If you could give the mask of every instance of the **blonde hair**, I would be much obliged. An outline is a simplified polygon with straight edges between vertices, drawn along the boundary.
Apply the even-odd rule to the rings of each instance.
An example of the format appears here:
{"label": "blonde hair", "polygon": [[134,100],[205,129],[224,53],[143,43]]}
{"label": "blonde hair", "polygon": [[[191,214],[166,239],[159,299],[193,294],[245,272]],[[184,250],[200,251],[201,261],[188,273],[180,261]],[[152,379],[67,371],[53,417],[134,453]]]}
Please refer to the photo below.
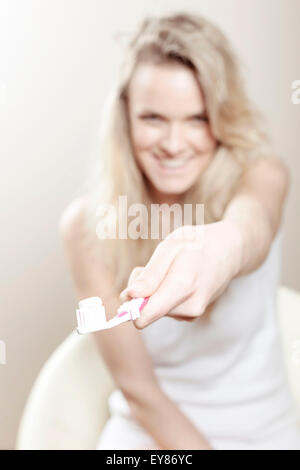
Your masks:
{"label": "blonde hair", "polygon": [[[128,204],[143,202],[148,208],[151,202],[141,173],[136,163],[130,140],[127,115],[127,92],[129,83],[137,65],[141,63],[164,64],[175,63],[188,67],[193,71],[203,91],[207,113],[212,132],[218,144],[213,158],[195,185],[182,195],[182,203],[204,204],[205,212],[205,223],[210,223],[220,220],[245,169],[255,159],[270,153],[270,147],[265,133],[262,129],[262,121],[261,116],[248,99],[239,68],[239,62],[222,32],[208,20],[196,14],[180,12],[157,17],[153,16],[143,19],[136,30],[130,37],[125,48],[120,71],[107,99],[102,117],[101,136],[97,168],[93,170],[93,177],[84,184],[91,196],[86,219],[86,233],[94,247],[114,276],[116,287],[120,290],[126,287],[129,275],[134,266],[145,266],[159,240],[150,239],[100,240],[96,237],[96,209],[99,204],[109,203],[116,206],[119,195],[127,195]],[[128,214],[118,214],[122,217]]]}

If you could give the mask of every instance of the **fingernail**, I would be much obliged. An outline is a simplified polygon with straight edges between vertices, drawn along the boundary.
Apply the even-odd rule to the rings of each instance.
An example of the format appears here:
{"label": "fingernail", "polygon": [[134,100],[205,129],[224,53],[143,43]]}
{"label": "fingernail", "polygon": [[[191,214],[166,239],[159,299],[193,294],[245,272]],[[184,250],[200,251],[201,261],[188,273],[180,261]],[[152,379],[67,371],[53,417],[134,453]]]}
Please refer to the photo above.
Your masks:
{"label": "fingernail", "polygon": [[132,285],[133,286],[130,286],[129,290],[132,291],[136,292],[136,291],[138,292],[142,290],[143,288],[144,290],[144,283],[141,281],[136,280]]}

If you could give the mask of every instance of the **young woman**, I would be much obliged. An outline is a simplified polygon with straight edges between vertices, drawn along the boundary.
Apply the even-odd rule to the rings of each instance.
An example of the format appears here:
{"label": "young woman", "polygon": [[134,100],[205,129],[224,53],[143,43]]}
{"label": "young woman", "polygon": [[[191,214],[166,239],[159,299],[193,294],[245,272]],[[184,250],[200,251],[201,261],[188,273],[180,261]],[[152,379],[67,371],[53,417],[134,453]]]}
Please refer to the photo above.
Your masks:
{"label": "young woman", "polygon": [[[300,429],[298,409],[289,389],[282,355],[276,312],[276,298],[280,273],[280,226],[289,180],[288,172],[283,162],[274,156],[263,131],[259,115],[247,98],[235,55],[223,34],[204,17],[180,12],[163,16],[146,18],[128,41],[121,69],[108,100],[103,122],[99,166],[83,195],[75,199],[62,214],[60,228],[79,300],[92,296],[101,296],[109,319],[115,315],[122,299],[148,295],[149,299],[139,319],[93,334],[101,353],[116,383],[116,388],[109,397],[110,417],[99,437],[96,449],[300,449]],[[120,196],[126,196],[127,207],[142,202],[149,212],[151,204],[161,204],[161,223],[172,205],[204,204],[204,225],[194,219],[184,226],[185,233],[193,236],[188,239],[176,237],[180,226],[161,239],[142,236],[151,223],[151,217],[141,216],[141,237],[103,237],[104,225],[114,228],[123,224],[128,215],[119,205]],[[104,204],[110,204],[116,211],[99,219]]]}

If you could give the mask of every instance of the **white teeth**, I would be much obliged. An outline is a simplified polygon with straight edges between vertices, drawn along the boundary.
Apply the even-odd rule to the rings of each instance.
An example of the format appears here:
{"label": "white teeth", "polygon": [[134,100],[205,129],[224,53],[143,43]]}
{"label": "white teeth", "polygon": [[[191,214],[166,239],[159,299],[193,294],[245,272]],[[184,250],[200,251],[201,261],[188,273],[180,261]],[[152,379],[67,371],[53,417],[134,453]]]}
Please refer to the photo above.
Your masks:
{"label": "white teeth", "polygon": [[175,160],[160,159],[160,163],[163,164],[161,165],[170,168],[174,168],[182,166],[189,160],[187,159],[173,159]]}

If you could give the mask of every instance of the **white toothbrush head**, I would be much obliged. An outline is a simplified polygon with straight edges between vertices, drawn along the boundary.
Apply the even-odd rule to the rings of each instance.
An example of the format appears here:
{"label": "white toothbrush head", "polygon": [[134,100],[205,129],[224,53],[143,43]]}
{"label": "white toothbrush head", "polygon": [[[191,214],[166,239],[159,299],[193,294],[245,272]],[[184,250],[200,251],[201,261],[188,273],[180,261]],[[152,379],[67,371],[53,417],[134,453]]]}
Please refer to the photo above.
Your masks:
{"label": "white toothbrush head", "polygon": [[143,307],[147,302],[149,297],[143,298],[134,298],[129,301],[123,303],[117,310],[118,314],[110,320],[106,321],[105,309],[103,305],[102,300],[98,297],[90,297],[79,302],[79,309],[76,310],[77,320],[78,326],[76,331],[80,334],[84,334],[106,329],[116,326],[126,321],[135,319],[140,317],[140,313]]}
{"label": "white toothbrush head", "polygon": [[82,334],[105,328],[106,322],[105,308],[104,307],[102,301],[99,297],[90,297],[79,302],[79,309],[76,310],[77,319],[78,327],[77,329],[78,333]]}

